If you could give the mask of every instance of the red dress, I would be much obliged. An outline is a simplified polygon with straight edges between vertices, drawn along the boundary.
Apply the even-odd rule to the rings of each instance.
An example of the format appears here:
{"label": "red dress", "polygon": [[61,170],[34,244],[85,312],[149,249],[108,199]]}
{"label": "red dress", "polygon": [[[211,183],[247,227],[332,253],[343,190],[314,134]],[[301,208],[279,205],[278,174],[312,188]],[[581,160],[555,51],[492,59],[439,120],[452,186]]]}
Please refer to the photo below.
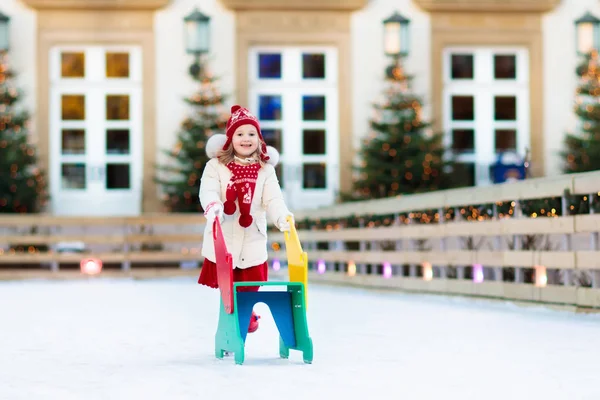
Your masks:
{"label": "red dress", "polygon": [[[268,266],[267,262],[262,263],[262,264],[248,268],[242,269],[238,268],[234,268],[233,273],[233,282],[259,281],[268,281]],[[218,288],[218,284],[216,268],[216,264],[213,262],[205,258],[203,264],[198,281],[198,283],[213,288]],[[239,288],[238,291],[258,291],[260,287],[256,286],[257,287],[249,287]]]}

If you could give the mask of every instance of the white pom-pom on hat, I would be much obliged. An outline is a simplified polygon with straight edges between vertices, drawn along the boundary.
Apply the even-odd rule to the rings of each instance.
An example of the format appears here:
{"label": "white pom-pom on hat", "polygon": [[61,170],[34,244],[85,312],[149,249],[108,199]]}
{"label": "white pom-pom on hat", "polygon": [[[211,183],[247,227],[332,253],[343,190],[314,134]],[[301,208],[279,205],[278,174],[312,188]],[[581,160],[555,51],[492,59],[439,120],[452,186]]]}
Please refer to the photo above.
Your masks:
{"label": "white pom-pom on hat", "polygon": [[267,154],[269,158],[270,159],[266,162],[274,167],[278,164],[278,162],[280,157],[279,153],[275,148],[271,146],[267,146]]}
{"label": "white pom-pom on hat", "polygon": [[223,147],[227,141],[226,135],[222,134],[215,134],[210,137],[206,143],[206,148],[205,146],[206,153],[209,158],[213,158],[217,157],[218,153]]}

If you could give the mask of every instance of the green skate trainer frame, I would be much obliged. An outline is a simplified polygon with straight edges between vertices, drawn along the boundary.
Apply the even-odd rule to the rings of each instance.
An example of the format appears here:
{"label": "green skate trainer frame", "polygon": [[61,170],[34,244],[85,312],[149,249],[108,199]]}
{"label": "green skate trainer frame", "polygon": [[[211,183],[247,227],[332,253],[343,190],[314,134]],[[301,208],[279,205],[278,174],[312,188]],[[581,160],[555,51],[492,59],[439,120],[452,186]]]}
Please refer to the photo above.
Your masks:
{"label": "green skate trainer frame", "polygon": [[[303,362],[311,364],[313,357],[313,344],[308,332],[306,313],[306,308],[303,283],[297,282],[238,282],[233,284],[233,310],[228,314],[222,297],[220,303],[220,311],[218,327],[215,337],[215,357],[222,359],[225,351],[234,352],[235,364],[243,364],[245,357],[245,341],[252,311],[255,304],[263,301],[270,309],[280,334],[279,340],[280,358],[288,358],[290,349],[303,352]],[[284,287],[285,291],[238,292],[236,288],[249,286]]]}

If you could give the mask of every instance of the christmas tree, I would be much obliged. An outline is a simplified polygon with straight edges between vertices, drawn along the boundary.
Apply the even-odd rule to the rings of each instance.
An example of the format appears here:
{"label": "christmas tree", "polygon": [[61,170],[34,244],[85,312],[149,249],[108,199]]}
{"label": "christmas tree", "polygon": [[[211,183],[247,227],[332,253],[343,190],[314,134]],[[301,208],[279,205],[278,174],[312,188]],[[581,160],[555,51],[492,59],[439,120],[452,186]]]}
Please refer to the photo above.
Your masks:
{"label": "christmas tree", "polygon": [[29,114],[18,106],[21,95],[15,84],[15,77],[8,65],[8,54],[4,50],[0,55],[0,213],[31,213],[38,212],[46,204],[48,197],[44,173],[37,166],[36,150],[31,143],[28,132],[29,124]]}
{"label": "christmas tree", "polygon": [[165,152],[169,161],[164,165],[158,167],[159,173],[156,180],[162,187],[164,194],[163,202],[171,212],[203,212],[202,208],[199,202],[198,195],[200,181],[205,165],[209,160],[205,152],[206,141],[215,133],[223,133],[228,119],[228,115],[223,105],[224,97],[216,87],[216,78],[205,68],[194,69],[190,68],[190,75],[199,85],[199,90],[184,101],[192,107],[193,113],[182,122],[175,147],[171,150]]}
{"label": "christmas tree", "polygon": [[353,192],[348,199],[362,199],[386,197],[401,194],[409,194],[441,189],[448,186],[447,175],[443,170],[448,166],[443,159],[444,152],[443,135],[430,132],[430,124],[422,119],[422,102],[410,89],[410,78],[405,74],[399,61],[388,69],[387,88],[384,92],[384,100],[374,104],[375,115],[370,121],[371,132],[364,142],[360,152],[361,164],[355,168],[356,173],[353,184]]}
{"label": "christmas tree", "polygon": [[600,59],[597,52],[593,51],[585,56],[583,63],[577,67],[576,72],[580,79],[576,92],[576,102],[574,110],[580,121],[577,133],[567,133],[565,140],[566,150],[561,153],[564,159],[564,172],[571,173],[599,170],[600,166]]}

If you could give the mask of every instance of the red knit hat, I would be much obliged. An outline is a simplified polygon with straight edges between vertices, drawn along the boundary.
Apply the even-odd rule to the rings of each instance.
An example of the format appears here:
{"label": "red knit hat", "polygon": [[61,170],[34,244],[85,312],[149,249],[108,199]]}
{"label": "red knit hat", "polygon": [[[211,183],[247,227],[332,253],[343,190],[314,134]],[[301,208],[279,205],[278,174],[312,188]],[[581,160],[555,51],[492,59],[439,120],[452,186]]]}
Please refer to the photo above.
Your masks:
{"label": "red knit hat", "polygon": [[262,135],[258,119],[247,109],[238,105],[231,106],[231,115],[226,126],[226,135],[227,139],[222,149],[225,150],[231,145],[233,135],[236,129],[241,126],[247,124],[253,125],[257,130],[260,142],[259,144],[261,151],[261,159],[264,161],[270,160],[267,154],[267,147]]}

